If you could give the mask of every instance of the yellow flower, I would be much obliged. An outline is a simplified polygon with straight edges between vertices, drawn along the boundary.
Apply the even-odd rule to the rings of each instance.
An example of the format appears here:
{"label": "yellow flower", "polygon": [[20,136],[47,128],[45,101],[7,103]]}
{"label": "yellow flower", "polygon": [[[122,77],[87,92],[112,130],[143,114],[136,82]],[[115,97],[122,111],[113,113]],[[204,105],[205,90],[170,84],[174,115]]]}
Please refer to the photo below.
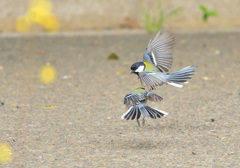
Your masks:
{"label": "yellow flower", "polygon": [[47,31],[55,31],[59,30],[60,24],[57,18],[53,16],[47,16],[43,21],[43,22],[42,24]]}
{"label": "yellow flower", "polygon": [[52,9],[52,5],[50,1],[48,0],[32,0],[30,3],[29,8],[26,14],[27,15],[23,17],[19,17],[16,21],[15,26],[17,31],[22,32],[28,31],[30,28],[31,24],[35,24],[36,23],[44,27],[46,31],[55,31],[59,30],[60,25],[59,20],[55,17],[51,11]]}
{"label": "yellow flower", "polygon": [[42,25],[45,18],[51,15],[50,11],[44,8],[37,6],[35,7],[33,7],[28,10],[27,15],[27,17],[28,15],[32,23],[37,23]]}
{"label": "yellow flower", "polygon": [[32,0],[30,3],[30,7],[28,11],[27,10],[27,14],[33,23],[37,23],[41,25],[45,24],[44,23],[44,20],[48,17],[52,15],[51,11],[52,9],[52,5],[50,1],[46,0]]}

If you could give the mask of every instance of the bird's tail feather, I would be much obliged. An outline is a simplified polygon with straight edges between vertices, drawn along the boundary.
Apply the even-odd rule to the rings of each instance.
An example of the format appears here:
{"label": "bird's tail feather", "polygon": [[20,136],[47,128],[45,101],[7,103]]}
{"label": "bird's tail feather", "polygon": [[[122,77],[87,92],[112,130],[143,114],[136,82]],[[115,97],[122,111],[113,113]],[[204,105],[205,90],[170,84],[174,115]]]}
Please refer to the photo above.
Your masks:
{"label": "bird's tail feather", "polygon": [[145,108],[148,112],[149,113],[151,118],[157,118],[166,117],[164,116],[168,115],[168,113],[161,110],[156,109],[148,106],[145,106]]}
{"label": "bird's tail feather", "polygon": [[183,86],[178,83],[187,83],[187,80],[192,79],[190,78],[194,75],[195,69],[198,67],[196,66],[190,66],[186,67],[178,71],[171,73],[167,74],[168,78],[167,77],[168,84],[172,85],[176,87],[181,87]]}
{"label": "bird's tail feather", "polygon": [[137,119],[139,119],[141,115],[140,109],[139,109],[137,105],[133,105],[135,106],[131,106],[125,114],[122,114],[124,115],[120,118],[123,119],[127,119],[127,120],[131,119],[132,120],[136,118]]}
{"label": "bird's tail feather", "polygon": [[127,120],[131,119],[132,120],[136,118],[137,119],[139,119],[142,114],[143,118],[148,117],[154,118],[154,119],[163,117],[169,114],[163,111],[153,108],[146,105],[141,104],[139,105],[135,105],[130,107],[128,111],[120,118],[124,119],[128,119]]}

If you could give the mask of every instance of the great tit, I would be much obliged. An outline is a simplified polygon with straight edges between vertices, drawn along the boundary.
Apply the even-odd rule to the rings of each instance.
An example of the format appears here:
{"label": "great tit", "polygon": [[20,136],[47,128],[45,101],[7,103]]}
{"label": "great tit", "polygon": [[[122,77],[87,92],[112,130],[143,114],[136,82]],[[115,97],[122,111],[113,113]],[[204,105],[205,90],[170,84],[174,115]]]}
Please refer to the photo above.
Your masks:
{"label": "great tit", "polygon": [[156,89],[156,86],[160,86],[164,84],[169,84],[176,87],[181,87],[183,86],[179,83],[187,83],[187,80],[192,78],[190,77],[194,75],[195,70],[197,66],[189,66],[178,71],[171,73],[165,73],[170,70],[173,60],[173,48],[175,41],[174,37],[169,33],[167,32],[161,33],[160,29],[151,41],[150,40],[144,52],[143,57],[143,62],[138,62],[134,63],[131,67],[131,73],[137,74],[140,79],[141,83],[143,87],[147,86],[146,87],[151,90]]}
{"label": "great tit", "polygon": [[163,100],[163,98],[149,91],[147,91],[143,88],[138,88],[133,91],[127,94],[124,98],[124,104],[126,105],[127,111],[127,112],[120,118],[130,120],[128,119],[134,120],[136,117],[137,122],[140,128],[140,123],[138,119],[139,119],[142,114],[143,119],[142,122],[143,126],[145,123],[145,117],[150,117],[154,119],[163,117],[169,114],[165,112],[148,106],[146,104],[147,100],[154,101],[159,101]]}

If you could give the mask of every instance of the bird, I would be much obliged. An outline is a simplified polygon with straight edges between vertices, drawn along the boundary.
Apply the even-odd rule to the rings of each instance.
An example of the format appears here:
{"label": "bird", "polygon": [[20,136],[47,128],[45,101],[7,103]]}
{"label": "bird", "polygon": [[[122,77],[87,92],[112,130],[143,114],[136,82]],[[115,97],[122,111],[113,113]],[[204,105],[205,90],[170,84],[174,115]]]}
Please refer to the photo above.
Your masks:
{"label": "bird", "polygon": [[136,74],[139,78],[143,87],[147,87],[150,90],[155,90],[157,86],[160,86],[164,84],[168,84],[180,88],[184,86],[180,83],[188,83],[187,80],[191,79],[191,76],[193,76],[197,66],[189,66],[175,72],[169,73],[173,60],[173,47],[175,43],[174,37],[168,32],[163,32],[159,30],[152,40],[150,40],[143,54],[143,62],[137,62],[132,65],[130,73]]}
{"label": "bird", "polygon": [[127,94],[124,98],[124,104],[125,104],[127,109],[128,109],[126,113],[123,114],[121,118],[124,119],[129,120],[129,119],[133,120],[136,118],[139,127],[141,126],[139,120],[139,119],[142,114],[143,119],[142,121],[142,125],[146,124],[145,123],[145,117],[149,117],[154,119],[164,117],[169,114],[168,113],[151,107],[146,105],[146,103],[148,100],[157,102],[158,101],[162,101],[163,99],[162,97],[156,94],[146,90],[144,88],[140,87]]}

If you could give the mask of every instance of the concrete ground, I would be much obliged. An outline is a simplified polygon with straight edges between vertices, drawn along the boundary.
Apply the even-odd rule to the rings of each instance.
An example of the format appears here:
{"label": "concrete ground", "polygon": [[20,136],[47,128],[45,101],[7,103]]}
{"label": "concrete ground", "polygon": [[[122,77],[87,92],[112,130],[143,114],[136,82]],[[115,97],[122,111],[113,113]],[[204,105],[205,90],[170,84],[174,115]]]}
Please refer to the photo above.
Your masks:
{"label": "concrete ground", "polygon": [[[161,86],[155,92],[165,99],[159,103],[149,103],[153,107],[166,111],[170,114],[166,118],[156,119],[147,119],[145,127],[138,127],[137,122],[121,120],[121,115],[126,112],[123,102],[123,97],[132,90],[140,86],[137,76],[129,74],[131,64],[142,59],[142,54],[151,35],[139,33],[135,34],[74,36],[46,35],[24,36],[0,36],[0,142],[8,145],[14,150],[12,162],[0,166],[6,168],[32,168],[67,167],[71,168],[88,167],[197,167],[219,167],[226,168],[238,167],[240,162],[239,140],[240,134],[240,115],[239,111],[240,103],[240,49],[240,32],[224,33],[175,33],[176,43],[174,50],[174,60],[172,71],[178,70],[189,65],[197,65],[198,69],[192,80],[181,89],[170,86]],[[43,84],[39,79],[39,71],[46,63],[50,63],[57,70],[57,79],[51,84]],[[107,60],[108,55],[113,52],[119,56],[120,60]]]}

